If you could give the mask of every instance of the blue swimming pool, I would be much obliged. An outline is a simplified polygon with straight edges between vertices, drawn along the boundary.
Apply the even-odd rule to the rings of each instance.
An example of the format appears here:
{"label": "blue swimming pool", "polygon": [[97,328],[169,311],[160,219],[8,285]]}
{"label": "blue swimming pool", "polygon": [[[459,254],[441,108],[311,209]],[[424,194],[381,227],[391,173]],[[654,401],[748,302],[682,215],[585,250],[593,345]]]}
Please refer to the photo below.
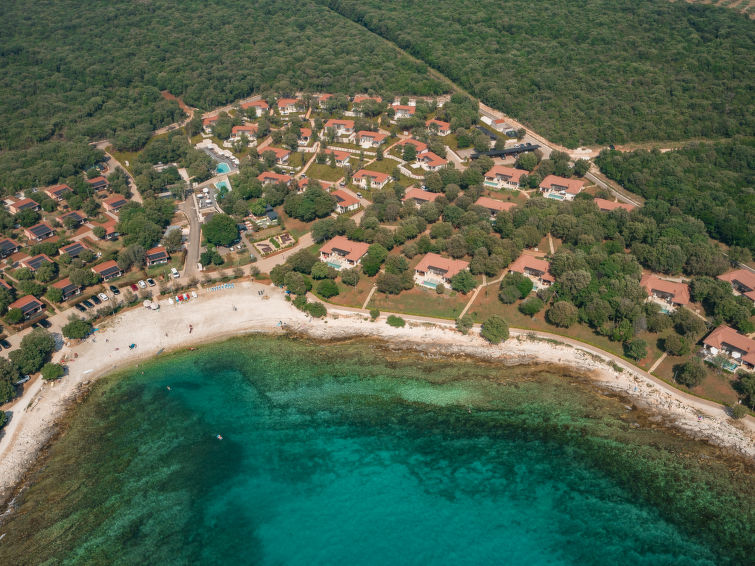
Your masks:
{"label": "blue swimming pool", "polygon": [[327,265],[336,269],[340,269],[341,267],[341,265],[337,263],[331,262],[327,262]]}
{"label": "blue swimming pool", "polygon": [[216,188],[219,190],[221,190],[225,188],[226,190],[230,190],[230,188],[227,182],[225,181],[221,181],[217,183],[215,183]]}
{"label": "blue swimming pool", "polygon": [[222,162],[217,165],[216,169],[216,173],[218,174],[222,174],[230,172],[231,170],[230,166],[226,163]]}
{"label": "blue swimming pool", "polygon": [[549,198],[557,200],[563,200],[566,198],[563,196],[558,194],[552,193],[551,193],[547,195],[547,198]]}
{"label": "blue swimming pool", "polygon": [[437,283],[429,282],[426,281],[421,284],[424,286],[432,289],[436,289],[437,287]]}

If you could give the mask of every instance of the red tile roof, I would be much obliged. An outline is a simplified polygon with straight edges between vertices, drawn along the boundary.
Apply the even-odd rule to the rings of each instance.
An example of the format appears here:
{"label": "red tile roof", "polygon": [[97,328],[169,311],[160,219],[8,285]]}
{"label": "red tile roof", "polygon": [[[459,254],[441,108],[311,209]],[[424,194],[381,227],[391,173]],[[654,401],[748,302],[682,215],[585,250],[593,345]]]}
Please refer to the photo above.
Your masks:
{"label": "red tile roof", "polygon": [[354,129],[354,120],[340,119],[328,119],[324,125],[325,129],[331,128],[335,129],[337,125],[343,126],[349,129]]}
{"label": "red tile roof", "polygon": [[449,280],[454,276],[468,267],[468,262],[446,258],[434,253],[427,253],[415,268],[415,271],[426,273],[429,268],[435,268],[436,270],[445,271],[444,277]]}
{"label": "red tile roof", "polygon": [[265,152],[272,151],[275,155],[277,159],[281,159],[287,156],[291,153],[290,151],[285,149],[269,146],[262,149],[262,154],[267,153]]}
{"label": "red tile roof", "polygon": [[104,262],[93,267],[92,268],[93,271],[98,274],[101,274],[106,271],[115,268],[120,269],[117,264],[116,260],[111,260]]}
{"label": "red tile roof", "polygon": [[513,183],[518,184],[522,176],[528,174],[527,171],[495,164],[485,175],[485,179],[490,178],[495,179],[500,176]]}
{"label": "red tile roof", "polygon": [[268,180],[277,183],[287,183],[291,181],[292,177],[284,174],[279,174],[271,171],[267,171],[258,175],[257,179],[264,183],[264,182]]}
{"label": "red tile roof", "polygon": [[258,124],[245,124],[243,125],[232,126],[232,134],[238,134],[246,132],[250,132],[256,134],[258,130]]}
{"label": "red tile roof", "polygon": [[742,360],[752,365],[755,365],[755,341],[739,333],[734,329],[725,325],[720,325],[703,340],[704,345],[722,350],[726,344],[727,345],[743,352]]}
{"label": "red tile roof", "polygon": [[311,128],[305,127],[301,127],[300,130],[300,137],[303,138],[307,138],[311,137],[312,133],[312,132]]}
{"label": "red tile roof", "polygon": [[2,287],[8,290],[12,290],[12,286],[2,279],[0,279],[0,287]]}
{"label": "red tile roof", "polygon": [[402,140],[395,145],[399,147],[409,144],[414,146],[418,154],[425,152],[428,148],[427,144],[424,143],[412,138],[409,138]]}
{"label": "red tile roof", "polygon": [[[547,175],[540,184],[540,189],[554,190],[550,188],[554,185],[558,187],[564,187],[567,193],[576,195],[581,191],[584,185],[584,181],[564,178],[554,175]],[[561,190],[560,188],[556,190]]]}
{"label": "red tile roof", "polygon": [[404,201],[412,199],[420,200],[430,202],[434,202],[442,193],[436,193],[424,190],[416,187],[413,187],[406,191],[404,198],[402,200]]}
{"label": "red tile roof", "polygon": [[67,192],[72,192],[72,189],[68,185],[64,184],[55,185],[44,189],[44,192],[53,198],[59,197],[63,194]]}
{"label": "red tile roof", "polygon": [[241,104],[241,109],[248,109],[253,107],[257,108],[268,109],[269,107],[268,103],[263,100],[258,100],[256,101],[248,102]]}
{"label": "red tile roof", "polygon": [[552,282],[556,280],[550,273],[550,263],[546,260],[537,258],[528,254],[523,254],[509,267],[510,271],[525,274],[526,269],[536,271],[542,274],[541,277],[544,281],[548,281]]}
{"label": "red tile roof", "polygon": [[128,201],[122,195],[116,194],[108,197],[103,200],[103,204],[107,207],[115,208],[119,208],[125,205]]}
{"label": "red tile roof", "polygon": [[393,104],[392,106],[395,111],[402,110],[406,111],[407,112],[412,116],[415,112],[416,108],[415,106],[407,105]]}
{"label": "red tile roof", "polygon": [[35,297],[31,295],[27,295],[18,299],[9,305],[7,309],[12,309],[17,308],[22,309],[26,306],[33,303],[41,307],[44,307],[44,303],[43,303]]}
{"label": "red tile roof", "polygon": [[690,303],[689,285],[683,283],[664,280],[652,274],[647,273],[641,279],[641,286],[647,290],[650,295],[654,291],[659,291],[663,293],[672,295],[672,299],[673,303],[681,305],[686,305]]}
{"label": "red tile roof", "polygon": [[277,100],[277,106],[280,108],[284,108],[290,106],[295,106],[301,104],[301,99],[297,98],[281,98]]}
{"label": "red tile roof", "polygon": [[628,203],[623,203],[611,201],[605,199],[599,198],[595,198],[594,201],[598,207],[602,211],[610,211],[618,209],[623,209],[630,212],[637,207],[633,205]]}
{"label": "red tile roof", "polygon": [[389,174],[362,169],[360,169],[357,173],[353,175],[353,179],[360,179],[363,177],[368,177],[374,179],[377,183],[382,183],[390,178]]}
{"label": "red tile roof", "polygon": [[500,211],[505,210],[510,210],[515,207],[516,207],[516,203],[511,202],[507,202],[483,196],[482,196],[477,199],[474,204],[492,210]]}
{"label": "red tile roof", "polygon": [[93,185],[103,183],[103,181],[106,185],[108,183],[107,179],[103,176],[97,176],[91,179],[87,179],[86,182]]}
{"label": "red tile roof", "polygon": [[447,160],[441,157],[430,151],[428,151],[419,155],[417,159],[420,161],[424,162],[430,166],[433,167],[441,166],[446,164],[449,162]]}
{"label": "red tile roof", "polygon": [[[52,287],[63,290],[65,288],[73,285],[69,277],[67,277],[57,282],[52,284]],[[81,286],[77,286],[75,287],[79,287]]]}
{"label": "red tile roof", "polygon": [[218,114],[214,116],[210,116],[205,118],[203,118],[203,126],[206,126],[216,122],[219,118]]}
{"label": "red tile roof", "polygon": [[361,242],[355,242],[350,240],[344,236],[335,236],[335,237],[322,246],[321,253],[328,255],[335,250],[346,252],[345,258],[354,262],[358,261],[368,252],[369,244]]}
{"label": "red tile roof", "polygon": [[29,198],[22,198],[14,201],[11,205],[15,209],[20,211],[23,208],[32,205],[32,208],[38,208],[39,206],[37,202]]}
{"label": "red tile roof", "polygon": [[376,141],[381,141],[385,139],[387,135],[382,133],[370,131],[366,131],[362,130],[357,133],[358,138],[366,137],[371,138]]}
{"label": "red tile roof", "polygon": [[350,194],[342,190],[339,189],[331,193],[336,199],[338,205],[344,208],[347,208],[354,205],[359,203],[358,199]]}
{"label": "red tile roof", "polygon": [[718,276],[718,279],[732,283],[735,282],[744,287],[751,290],[755,290],[755,273],[745,269],[739,269]]}
{"label": "red tile roof", "polygon": [[382,98],[379,96],[360,95],[356,95],[353,100],[354,104],[358,104],[364,102],[368,100],[373,100],[379,103],[382,102]]}
{"label": "red tile roof", "polygon": [[345,160],[350,157],[350,153],[346,151],[336,150],[331,149],[327,149],[323,152],[327,155],[334,154],[336,161],[341,161]]}
{"label": "red tile roof", "polygon": [[446,122],[436,119],[431,119],[426,121],[426,127],[430,127],[432,124],[436,125],[438,130],[449,130],[450,128],[450,123]]}

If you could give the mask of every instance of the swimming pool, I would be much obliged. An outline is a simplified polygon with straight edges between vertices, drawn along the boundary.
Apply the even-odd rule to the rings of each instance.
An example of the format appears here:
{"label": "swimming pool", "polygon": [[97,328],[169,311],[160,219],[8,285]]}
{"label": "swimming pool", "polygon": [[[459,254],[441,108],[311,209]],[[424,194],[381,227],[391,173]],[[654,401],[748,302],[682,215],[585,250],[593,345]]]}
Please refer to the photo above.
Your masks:
{"label": "swimming pool", "polygon": [[331,262],[327,262],[327,265],[331,267],[336,269],[340,269],[341,267],[341,265],[337,263]]}
{"label": "swimming pool", "polygon": [[547,195],[547,198],[549,198],[557,200],[563,200],[566,198],[563,196],[558,194],[552,193],[551,193]]}
{"label": "swimming pool", "polygon": [[226,181],[221,181],[217,183],[215,183],[216,188],[219,190],[221,190],[225,188],[226,190],[230,190],[230,187]]}
{"label": "swimming pool", "polygon": [[231,170],[230,166],[226,163],[222,162],[217,165],[216,169],[216,173],[218,174],[222,174],[230,172]]}
{"label": "swimming pool", "polygon": [[437,287],[437,283],[425,281],[421,284],[424,286],[432,289],[436,289]]}

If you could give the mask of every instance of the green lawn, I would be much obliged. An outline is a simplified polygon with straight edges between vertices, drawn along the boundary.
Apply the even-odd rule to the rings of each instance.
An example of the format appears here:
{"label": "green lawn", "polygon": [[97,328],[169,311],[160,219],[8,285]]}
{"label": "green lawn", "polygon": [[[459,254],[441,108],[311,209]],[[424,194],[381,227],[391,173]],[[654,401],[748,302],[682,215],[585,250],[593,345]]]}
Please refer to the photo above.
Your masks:
{"label": "green lawn", "polygon": [[368,304],[368,308],[377,308],[382,311],[394,312],[454,320],[458,317],[472,294],[464,295],[447,290],[442,296],[432,290],[415,287],[408,291],[404,291],[398,295],[388,295],[376,292]]}
{"label": "green lawn", "polygon": [[313,162],[304,174],[309,178],[331,182],[335,182],[344,176],[344,168],[334,167],[324,164],[320,164]]}

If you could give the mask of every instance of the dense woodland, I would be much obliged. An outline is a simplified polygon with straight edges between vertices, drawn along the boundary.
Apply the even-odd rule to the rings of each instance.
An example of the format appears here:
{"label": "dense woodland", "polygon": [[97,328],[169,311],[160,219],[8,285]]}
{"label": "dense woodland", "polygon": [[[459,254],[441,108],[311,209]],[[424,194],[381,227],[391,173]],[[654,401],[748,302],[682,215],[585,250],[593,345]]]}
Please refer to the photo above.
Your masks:
{"label": "dense woodland", "polygon": [[430,2],[409,2],[398,0],[317,0],[389,40],[436,69],[485,102],[525,122],[554,141],[572,147],[584,144],[701,137],[725,137],[754,131],[752,54],[755,50],[755,27],[747,17],[723,8],[648,0],[505,0],[434,0]]}
{"label": "dense woodland", "polygon": [[631,191],[648,199],[660,199],[703,221],[711,236],[730,245],[746,247],[755,252],[755,157],[755,141],[751,139],[713,144],[694,144],[680,150],[667,152],[638,150],[630,153],[623,153],[616,151],[604,151],[595,161],[604,173]]}

